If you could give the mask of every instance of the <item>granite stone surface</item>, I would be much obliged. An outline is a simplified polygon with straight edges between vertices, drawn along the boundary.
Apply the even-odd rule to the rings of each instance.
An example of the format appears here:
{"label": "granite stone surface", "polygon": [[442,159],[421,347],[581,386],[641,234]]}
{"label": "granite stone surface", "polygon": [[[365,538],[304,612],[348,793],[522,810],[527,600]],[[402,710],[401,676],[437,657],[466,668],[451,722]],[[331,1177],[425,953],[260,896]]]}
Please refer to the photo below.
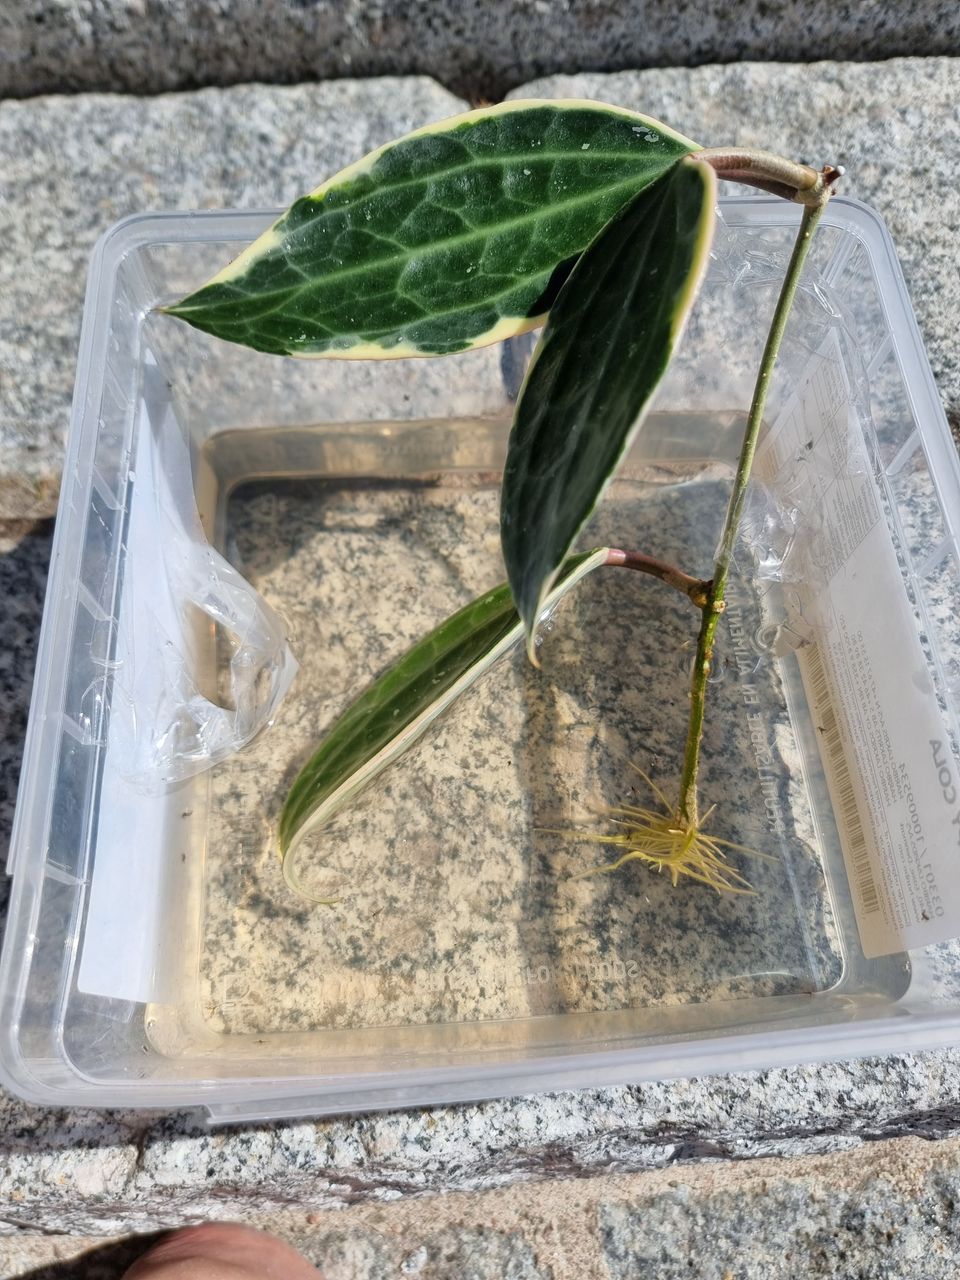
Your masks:
{"label": "granite stone surface", "polygon": [[493,99],[534,76],[574,70],[702,64],[749,59],[801,62],[819,58],[871,60],[906,54],[955,54],[960,52],[960,18],[951,0],[924,0],[908,6],[867,0],[849,6],[825,0],[709,0],[704,4],[668,4],[660,0],[579,0],[445,0],[279,0],[266,6],[251,0],[89,0],[17,0],[0,11],[0,95],[21,96],[77,90],[145,93],[256,80],[285,83],[351,76],[429,74],[464,97]]}
{"label": "granite stone surface", "polygon": [[[0,1232],[47,1231],[102,1235],[216,1217],[274,1213],[295,1205],[311,1212],[444,1190],[483,1190],[542,1178],[681,1167],[696,1162],[845,1151],[887,1136],[946,1136],[960,1124],[960,1052],[951,1051],[410,1111],[326,1121],[245,1125],[210,1133],[196,1116],[42,1110],[0,1098]],[[48,512],[72,381],[83,267],[95,234],[123,213],[147,206],[283,203],[332,167],[412,124],[456,109],[456,101],[434,85],[393,83],[288,90],[244,89],[135,101],[107,98],[52,99],[0,106],[0,139],[14,163],[3,171],[5,234],[13,250],[0,260],[0,361],[6,485],[8,511],[30,517]],[[953,234],[957,195],[942,171],[957,131],[955,62],[935,61],[821,68],[824,111],[839,117],[833,158],[861,168],[854,190],[882,208],[898,243],[949,413],[960,405],[960,375],[949,340],[958,310]],[[534,92],[595,93],[652,111],[705,140],[755,141],[806,154],[809,134],[776,114],[798,108],[805,69],[740,67],[570,80],[535,87]],[[0,573],[6,656],[0,660],[0,715],[5,726],[0,844],[5,847],[49,541],[49,527],[23,521],[4,525]],[[608,1272],[643,1258],[643,1220],[619,1200],[607,1212]],[[935,1173],[919,1194],[942,1235],[953,1231],[948,1174]],[[855,1211],[854,1198],[819,1207],[810,1219],[828,1251]],[[903,183],[929,179],[933,195],[889,200],[873,154]],[[329,128],[303,139],[297,125],[305,101],[323,112]],[[784,1242],[764,1233],[757,1208],[743,1213],[743,1236],[768,1241],[773,1257]],[[491,1255],[523,1269],[542,1265],[509,1240]],[[650,1209],[662,1224],[686,1223],[681,1195]],[[941,115],[940,142],[916,142],[926,115]],[[733,136],[728,112],[707,102],[710,92],[735,103],[741,122]],[[22,318],[43,280],[43,325]],[[340,131],[340,115],[357,111],[356,133]],[[288,152],[282,176],[272,167],[278,143]],[[731,1223],[741,1211],[732,1199],[721,1203]],[[404,1255],[415,1275],[421,1242]],[[451,1257],[466,1257],[466,1246],[450,1238]],[[64,204],[61,180],[81,193]],[[28,497],[11,479],[30,475]],[[800,1205],[785,1188],[776,1203]],[[900,1212],[881,1199],[878,1215]],[[134,159],[145,138],[147,162]]]}
{"label": "granite stone surface", "polygon": [[[776,749],[784,826],[776,837],[768,829],[740,679],[731,673],[716,687],[703,776],[704,795],[730,796],[716,832],[772,856],[731,860],[758,892],[743,899],[649,875],[572,877],[606,861],[603,849],[556,831],[604,832],[594,815],[607,804],[654,800],[629,778],[632,759],[670,787],[686,714],[682,699],[646,700],[636,690],[669,687],[695,632],[688,601],[627,575],[596,575],[564,609],[541,651],[547,680],[533,676],[521,651],[511,655],[458,702],[409,754],[311,843],[296,867],[309,892],[338,898],[335,924],[286,889],[271,845],[292,762],[308,757],[321,725],[448,612],[496,585],[502,572],[497,537],[498,492],[490,483],[473,489],[459,480],[422,489],[338,481],[260,482],[234,494],[228,527],[231,559],[285,620],[302,669],[266,735],[214,771],[205,846],[199,988],[184,983],[178,998],[147,1017],[153,1041],[186,1050],[191,1007],[204,1010],[198,1044],[213,1031],[237,1046],[267,1036],[364,1028],[472,1024],[537,1016],[645,1010],[653,1025],[664,1009],[728,1000],[808,995],[835,985],[842,973],[841,942],[827,897],[800,764],[774,663],[757,664],[748,686]],[[729,486],[701,464],[671,478],[639,473],[613,483],[586,543],[609,546],[626,528],[673,563],[708,566]],[[760,625],[753,581],[743,573],[730,585],[731,608],[751,632]],[[618,660],[655,610],[662,642],[641,648],[628,665]],[[594,662],[582,661],[581,641],[602,617],[614,619],[593,642]],[[530,1032],[522,1021],[512,1044]]]}
{"label": "granite stone surface", "polygon": [[[709,1280],[765,1280],[774,1273],[790,1280],[908,1280],[952,1280],[960,1266],[960,1229],[956,1207],[960,1186],[960,1145],[955,1138],[938,1144],[902,1139],[872,1144],[866,1157],[861,1150],[811,1158],[759,1160],[746,1164],[723,1162],[648,1172],[519,1184],[477,1193],[451,1193],[316,1212],[300,1207],[268,1213],[226,1212],[292,1243],[330,1280],[386,1280],[409,1275],[430,1280],[630,1280],[638,1276],[674,1280],[692,1275]],[[24,1232],[0,1239],[0,1264],[10,1280],[113,1280],[152,1243],[149,1236],[117,1241]]]}
{"label": "granite stone surface", "polygon": [[5,249],[0,261],[0,518],[33,518],[55,512],[64,439],[72,398],[87,269],[94,243],[114,222],[130,214],[163,209],[222,208],[272,208],[286,204],[374,146],[427,121],[457,112],[463,105],[434,82],[416,78],[270,89],[256,85],[147,99],[99,95],[0,102],[0,235]]}
{"label": "granite stone surface", "polygon": [[197,1117],[36,1109],[9,1098],[0,1099],[0,1232],[41,1231],[97,1236],[155,1229],[224,1216],[247,1219],[295,1207],[311,1212],[363,1203],[386,1203],[436,1191],[475,1191],[558,1178],[662,1169],[676,1170],[703,1161],[737,1161],[859,1150],[858,1160],[868,1161],[876,1139],[902,1137],[943,1138],[955,1131],[960,1113],[960,1054],[943,1052],[609,1089],[339,1119],[251,1125],[209,1132]]}

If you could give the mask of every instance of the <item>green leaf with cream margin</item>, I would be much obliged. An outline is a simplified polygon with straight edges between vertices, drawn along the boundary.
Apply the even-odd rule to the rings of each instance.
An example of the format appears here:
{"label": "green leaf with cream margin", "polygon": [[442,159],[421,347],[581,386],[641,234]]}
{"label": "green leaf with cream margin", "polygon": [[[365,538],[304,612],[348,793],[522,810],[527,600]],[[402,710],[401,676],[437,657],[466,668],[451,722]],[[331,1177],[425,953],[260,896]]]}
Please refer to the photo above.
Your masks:
{"label": "green leaf with cream margin", "polygon": [[[296,874],[295,857],[297,846],[307,833],[325,825],[336,812],[419,738],[428,727],[503,654],[523,637],[523,628],[505,583],[453,614],[382,675],[337,719],[322,744],[296,777],[284,805],[279,823],[279,841],[285,879],[291,888],[309,897]],[[573,557],[564,567],[547,603],[552,607],[584,577],[607,560],[606,547]]]}
{"label": "green leaf with cream margin", "polygon": [[694,158],[684,158],[622,208],[582,255],[553,305],[521,390],[509,443],[501,499],[501,541],[510,584],[526,630],[528,655],[536,663],[534,640],[537,623],[547,606],[557,573],[631,443],[670,360],[703,279],[712,239],[716,182],[712,168]]}
{"label": "green leaf with cream margin", "polygon": [[540,324],[574,260],[622,206],[698,145],[651,118],[601,103],[576,99],[515,101],[473,111],[420,129],[371,153],[293,204],[275,224],[209,283],[165,310],[218,337],[274,354],[371,358],[448,354],[500,341]]}

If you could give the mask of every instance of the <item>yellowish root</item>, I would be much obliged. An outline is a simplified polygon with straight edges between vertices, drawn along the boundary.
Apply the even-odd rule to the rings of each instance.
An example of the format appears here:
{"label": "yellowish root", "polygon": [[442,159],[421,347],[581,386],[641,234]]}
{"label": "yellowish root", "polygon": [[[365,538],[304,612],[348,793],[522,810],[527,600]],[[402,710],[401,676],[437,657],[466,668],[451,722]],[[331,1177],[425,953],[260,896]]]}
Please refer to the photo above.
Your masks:
{"label": "yellowish root", "polygon": [[672,810],[663,793],[641,769],[634,767],[663,806],[662,811],[635,805],[622,805],[606,810],[606,814],[620,829],[608,835],[580,831],[564,833],[593,842],[622,848],[626,851],[614,861],[579,872],[575,879],[614,872],[630,861],[640,861],[670,875],[675,886],[682,876],[704,884],[720,892],[739,894],[755,894],[754,890],[746,878],[728,864],[726,850],[769,859],[768,855],[733,842],[706,834],[702,828],[716,808],[712,806],[698,825],[686,823]]}

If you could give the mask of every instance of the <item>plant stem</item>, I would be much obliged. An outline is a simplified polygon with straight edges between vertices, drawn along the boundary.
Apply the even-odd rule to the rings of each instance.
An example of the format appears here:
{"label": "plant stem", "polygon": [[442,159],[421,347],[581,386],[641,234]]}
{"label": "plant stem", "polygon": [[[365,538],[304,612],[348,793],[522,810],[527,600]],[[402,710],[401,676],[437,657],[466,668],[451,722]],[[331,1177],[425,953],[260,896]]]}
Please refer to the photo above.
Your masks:
{"label": "plant stem", "polygon": [[648,574],[655,577],[686,595],[699,608],[704,608],[709,599],[710,583],[687,574],[666,562],[640,552],[609,549],[605,563],[609,566],[623,567]]}
{"label": "plant stem", "polygon": [[694,153],[697,159],[710,165],[721,179],[739,182],[801,203],[808,207],[814,206],[822,208],[828,199],[833,185],[843,173],[842,167],[829,166],[819,171],[764,150],[747,148],[710,148]]}
{"label": "plant stem", "polygon": [[707,684],[719,618],[725,607],[724,595],[762,422],[771,378],[814,231],[830,194],[828,185],[818,203],[804,204],[801,224],[780,292],[764,349],[745,431],[744,439],[723,528],[708,599],[703,609],[691,684],[690,717],[680,787],[679,818],[693,828],[698,824],[697,786]]}

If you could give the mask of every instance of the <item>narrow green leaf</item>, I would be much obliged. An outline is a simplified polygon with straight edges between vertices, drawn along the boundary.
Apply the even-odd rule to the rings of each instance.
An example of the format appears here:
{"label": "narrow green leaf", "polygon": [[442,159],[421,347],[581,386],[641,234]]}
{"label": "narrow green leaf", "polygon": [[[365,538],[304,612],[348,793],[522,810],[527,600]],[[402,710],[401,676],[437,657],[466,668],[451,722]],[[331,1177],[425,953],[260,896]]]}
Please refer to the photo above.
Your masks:
{"label": "narrow green leaf", "polygon": [[613,213],[697,145],[651,118],[600,103],[576,100],[511,102],[473,111],[427,127],[380,148],[296,202],[266,233],[204,287],[166,310],[219,337],[273,353],[303,356],[390,357],[450,353],[501,340],[540,323],[571,264]]}
{"label": "narrow green leaf", "polygon": [[[522,636],[523,630],[506,583],[462,608],[414,646],[401,660],[377,679],[335,722],[326,738],[295,779],[282,811],[279,826],[280,849],[289,882],[296,885],[290,864],[291,852],[304,833],[326,823],[341,806],[410,746],[445,709]],[[546,605],[552,606],[589,572],[606,562],[606,547],[570,559]]]}
{"label": "narrow green leaf", "polygon": [[612,219],[583,254],[552,307],[521,392],[509,444],[502,491],[501,538],[510,585],[526,629],[528,652],[534,662],[534,631],[559,568],[593,510],[635,434],[676,345],[705,271],[712,236],[716,179],[708,165],[685,158],[638,195]]}

